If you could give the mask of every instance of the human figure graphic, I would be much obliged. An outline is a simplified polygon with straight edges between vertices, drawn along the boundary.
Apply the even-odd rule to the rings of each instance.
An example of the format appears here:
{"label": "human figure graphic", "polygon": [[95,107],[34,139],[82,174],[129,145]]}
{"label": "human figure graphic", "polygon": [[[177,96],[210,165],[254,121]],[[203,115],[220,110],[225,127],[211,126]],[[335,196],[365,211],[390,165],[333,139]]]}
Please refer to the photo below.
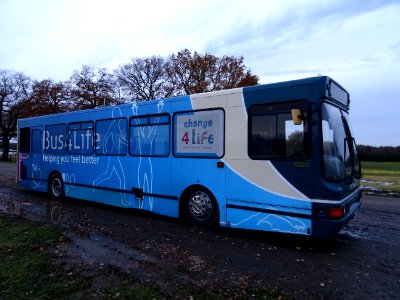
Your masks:
{"label": "human figure graphic", "polygon": [[[139,119],[135,120],[137,127],[138,132],[136,144],[138,148],[139,160],[137,172],[137,180],[138,188],[142,189],[144,194],[152,194],[153,190],[153,170],[151,158],[148,154],[153,153],[153,145],[154,139],[156,135],[157,125],[153,125],[149,124],[146,126],[142,126]],[[135,101],[132,106],[133,116],[139,116],[138,111],[139,107]],[[157,104],[157,114],[161,113],[164,106],[164,101],[160,100]],[[154,210],[153,209],[153,196],[147,196],[150,211]],[[143,209],[145,203],[144,199],[138,199],[139,203],[139,208]],[[144,145],[150,148],[144,154]],[[157,116],[154,123],[157,124],[160,117]],[[146,155],[145,158],[141,155]]]}
{"label": "human figure graphic", "polygon": [[[103,155],[110,154],[114,154],[117,150],[127,146],[126,138],[126,125],[120,123],[125,121],[122,119],[117,119],[122,117],[122,113],[119,107],[115,107],[112,112],[112,118],[115,119],[111,121],[106,133],[102,135],[102,139],[100,140],[102,153]],[[126,179],[123,167],[119,156],[114,157],[112,161],[110,156],[108,156],[107,166],[103,173],[100,174],[98,178],[93,181],[93,186],[98,186],[103,182],[109,180],[113,174],[118,178],[119,184],[119,189],[125,191],[126,189]],[[130,201],[126,198],[126,193],[122,192],[120,194],[122,205],[126,206],[130,206]]]}
{"label": "human figure graphic", "polygon": [[41,179],[42,177],[42,171],[37,164],[32,164],[32,171],[31,176],[33,184],[33,189],[39,188],[45,186]]}

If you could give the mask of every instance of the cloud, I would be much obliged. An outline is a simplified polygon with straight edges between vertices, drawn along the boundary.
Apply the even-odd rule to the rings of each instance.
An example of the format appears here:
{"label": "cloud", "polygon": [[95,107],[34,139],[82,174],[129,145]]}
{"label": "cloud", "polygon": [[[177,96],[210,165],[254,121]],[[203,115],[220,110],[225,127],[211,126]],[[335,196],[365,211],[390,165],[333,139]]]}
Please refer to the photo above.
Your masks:
{"label": "cloud", "polygon": [[[400,13],[398,5],[394,5],[395,1],[351,1],[328,1],[322,2],[317,5],[302,1],[296,2],[284,13],[268,17],[257,22],[250,20],[237,24],[226,34],[222,34],[218,43],[210,42],[207,49],[214,53],[231,53],[237,55],[244,55],[248,63],[257,74],[266,82],[277,76],[284,74],[291,75],[296,73],[300,76],[307,76],[347,69],[359,68],[368,64],[372,67],[393,56],[394,51],[389,55],[387,45],[393,37],[393,25]],[[381,39],[384,43],[375,43]]]}
{"label": "cloud", "polygon": [[[141,57],[155,55],[165,56],[185,48],[202,52],[206,51],[218,55],[243,55],[251,65],[257,65],[257,71],[261,70],[261,76],[285,73],[292,74],[293,70],[281,70],[285,65],[280,57],[292,57],[292,65],[301,62],[304,56],[310,56],[307,49],[319,49],[322,45],[315,45],[316,40],[325,45],[325,50],[328,46],[335,47],[334,43],[329,41],[340,40],[340,32],[345,26],[348,19],[371,12],[396,1],[352,1],[350,6],[348,1],[322,1],[317,5],[312,1],[252,1],[251,5],[242,1],[167,1],[162,2],[148,1],[144,2],[87,0],[51,1],[46,0],[28,1],[1,1],[0,10],[8,12],[0,22],[1,27],[10,42],[2,46],[0,50],[1,57],[11,57],[11,59],[1,63],[19,70],[45,77],[53,76],[62,79],[70,75],[73,69],[80,68],[82,64],[89,64],[112,68],[126,62],[132,57]],[[321,50],[319,56],[314,55],[315,63],[311,66],[296,65],[295,69],[331,70],[333,66],[326,64],[326,57]],[[260,62],[260,57],[265,58]]]}

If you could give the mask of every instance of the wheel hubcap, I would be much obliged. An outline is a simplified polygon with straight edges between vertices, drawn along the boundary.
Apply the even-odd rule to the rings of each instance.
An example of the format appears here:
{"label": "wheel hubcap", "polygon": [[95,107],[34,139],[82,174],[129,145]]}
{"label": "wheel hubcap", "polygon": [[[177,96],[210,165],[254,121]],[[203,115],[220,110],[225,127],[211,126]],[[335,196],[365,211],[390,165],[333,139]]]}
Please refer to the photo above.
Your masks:
{"label": "wheel hubcap", "polygon": [[61,195],[62,188],[62,184],[59,178],[55,178],[52,182],[52,189],[53,195],[57,197]]}
{"label": "wheel hubcap", "polygon": [[208,195],[206,193],[202,192],[197,192],[192,195],[192,196],[189,201],[189,209],[190,213],[194,218],[199,219],[204,219],[208,217],[209,216],[212,209],[212,202]]}

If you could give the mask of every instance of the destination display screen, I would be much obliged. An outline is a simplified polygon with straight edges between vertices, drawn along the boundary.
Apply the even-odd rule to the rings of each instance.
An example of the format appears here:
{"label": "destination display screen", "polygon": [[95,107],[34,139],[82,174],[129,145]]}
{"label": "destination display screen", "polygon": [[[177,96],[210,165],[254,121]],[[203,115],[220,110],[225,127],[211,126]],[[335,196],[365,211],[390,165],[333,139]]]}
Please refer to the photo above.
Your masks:
{"label": "destination display screen", "polygon": [[337,101],[346,106],[348,106],[350,102],[348,92],[346,91],[341,87],[333,81],[330,81],[328,87],[329,96],[333,98]]}

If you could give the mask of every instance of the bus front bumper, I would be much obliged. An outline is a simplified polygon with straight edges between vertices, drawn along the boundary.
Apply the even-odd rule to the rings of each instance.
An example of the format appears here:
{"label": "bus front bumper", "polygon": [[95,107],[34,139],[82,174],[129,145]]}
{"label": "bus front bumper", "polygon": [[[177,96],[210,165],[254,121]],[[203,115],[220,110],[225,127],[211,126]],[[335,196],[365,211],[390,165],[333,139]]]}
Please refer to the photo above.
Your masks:
{"label": "bus front bumper", "polygon": [[312,204],[313,220],[312,232],[312,236],[317,237],[327,237],[331,236],[335,234],[341,229],[353,218],[360,207],[361,203],[362,190],[360,188],[354,192],[348,197],[341,202],[337,201],[333,201],[330,204],[328,200],[323,202],[316,201]]}

